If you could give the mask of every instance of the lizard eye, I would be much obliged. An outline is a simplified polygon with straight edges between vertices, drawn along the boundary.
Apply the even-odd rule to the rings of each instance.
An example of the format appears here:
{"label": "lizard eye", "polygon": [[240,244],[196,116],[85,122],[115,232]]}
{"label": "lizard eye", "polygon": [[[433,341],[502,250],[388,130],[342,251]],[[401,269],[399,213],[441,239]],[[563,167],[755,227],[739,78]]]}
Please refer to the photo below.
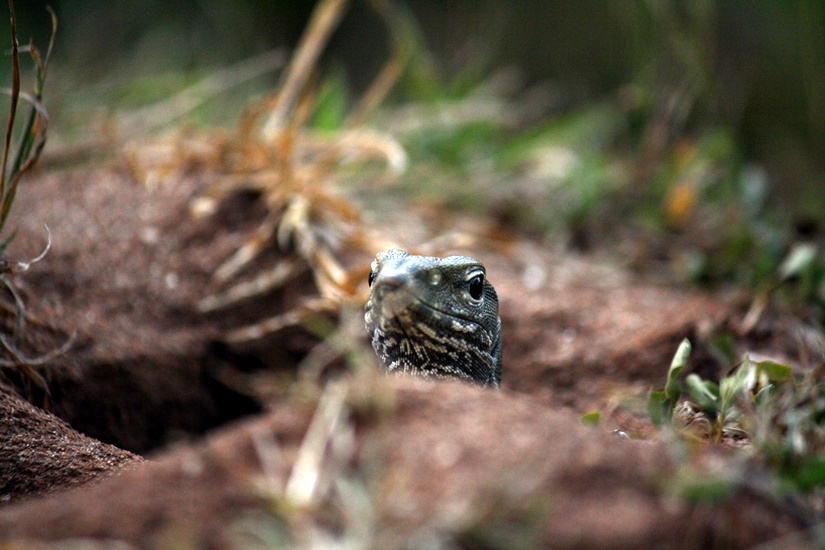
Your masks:
{"label": "lizard eye", "polygon": [[479,274],[472,278],[469,282],[468,288],[470,296],[475,300],[480,300],[482,296],[484,287],[483,283],[484,279],[483,274]]}
{"label": "lizard eye", "polygon": [[368,285],[371,287],[376,277],[376,272],[373,270],[372,270],[369,275],[368,280]]}

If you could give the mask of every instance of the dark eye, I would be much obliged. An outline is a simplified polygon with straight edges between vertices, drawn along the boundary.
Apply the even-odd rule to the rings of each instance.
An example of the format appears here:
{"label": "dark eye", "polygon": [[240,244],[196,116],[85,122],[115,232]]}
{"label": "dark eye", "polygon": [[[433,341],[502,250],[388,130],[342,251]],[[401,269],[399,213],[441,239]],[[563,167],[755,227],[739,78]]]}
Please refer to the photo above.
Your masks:
{"label": "dark eye", "polygon": [[469,293],[472,298],[476,300],[480,300],[482,296],[484,287],[483,283],[484,279],[483,275],[479,274],[472,278],[469,282]]}
{"label": "dark eye", "polygon": [[368,285],[371,287],[376,277],[376,273],[375,271],[371,271],[368,278]]}

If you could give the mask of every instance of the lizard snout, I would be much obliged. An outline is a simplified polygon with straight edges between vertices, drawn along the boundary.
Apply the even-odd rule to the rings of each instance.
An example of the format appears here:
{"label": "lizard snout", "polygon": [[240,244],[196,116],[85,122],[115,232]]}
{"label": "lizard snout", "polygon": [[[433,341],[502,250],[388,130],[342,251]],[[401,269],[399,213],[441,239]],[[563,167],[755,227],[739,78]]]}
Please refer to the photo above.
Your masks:
{"label": "lizard snout", "polygon": [[408,270],[401,267],[390,264],[383,267],[373,282],[372,289],[373,295],[380,301],[393,292],[402,287],[409,285],[411,281],[411,276]]}

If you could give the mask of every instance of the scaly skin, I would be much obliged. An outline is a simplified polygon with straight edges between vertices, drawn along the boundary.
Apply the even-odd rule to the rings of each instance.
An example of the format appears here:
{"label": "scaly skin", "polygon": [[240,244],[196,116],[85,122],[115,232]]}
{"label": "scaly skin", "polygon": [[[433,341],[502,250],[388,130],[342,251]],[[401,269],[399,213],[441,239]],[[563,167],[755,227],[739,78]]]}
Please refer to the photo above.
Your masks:
{"label": "scaly skin", "polygon": [[461,256],[440,258],[411,255],[401,250],[394,249],[381,252],[375,258],[370,276],[370,295],[365,308],[366,327],[371,336],[374,349],[388,371],[438,378],[458,378],[484,385],[496,387],[500,386],[502,358],[501,322],[498,313],[498,299],[494,289],[487,279],[484,266],[477,260]]}

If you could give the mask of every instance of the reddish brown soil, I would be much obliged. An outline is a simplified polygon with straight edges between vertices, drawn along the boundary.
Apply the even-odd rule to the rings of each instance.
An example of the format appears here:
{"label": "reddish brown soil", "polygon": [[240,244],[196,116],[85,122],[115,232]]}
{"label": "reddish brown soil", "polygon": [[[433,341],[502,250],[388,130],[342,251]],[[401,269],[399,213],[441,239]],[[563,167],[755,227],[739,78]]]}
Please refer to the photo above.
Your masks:
{"label": "reddish brown soil", "polygon": [[0,497],[5,503],[27,495],[48,492],[59,487],[81,484],[100,477],[126,466],[136,466],[143,461],[136,455],[82,435],[72,429],[64,422],[10,393],[0,390],[0,477]]}
{"label": "reddish brown soil", "polygon": [[[314,342],[305,332],[291,329],[250,345],[228,347],[216,343],[220,332],[283,311],[312,290],[307,278],[218,314],[203,315],[194,310],[198,299],[219,290],[209,276],[242,243],[263,211],[251,197],[234,197],[213,219],[193,220],[187,206],[199,187],[194,178],[148,192],[112,170],[42,174],[22,187],[11,224],[19,230],[9,255],[26,259],[40,252],[48,225],[54,244],[46,258],[16,280],[31,317],[19,345],[30,357],[48,352],[74,333],[74,345],[43,369],[49,394],[12,370],[3,372],[19,396],[0,391],[0,499],[0,539],[53,541],[86,538],[124,541],[143,547],[185,543],[224,548],[257,542],[306,544],[339,538],[379,547],[432,546],[446,542],[463,547],[552,545],[562,547],[692,547],[709,545],[748,546],[804,529],[803,518],[749,487],[748,478],[760,479],[729,452],[693,451],[697,471],[738,473],[739,482],[713,498],[682,498],[677,478],[688,450],[672,442],[629,440],[610,433],[616,426],[634,434],[655,434],[639,412],[640,395],[661,381],[680,339],[689,336],[696,346],[690,367],[712,375],[720,369],[702,343],[715,327],[737,325],[742,313],[720,296],[646,284],[588,259],[554,256],[530,244],[472,251],[484,260],[501,299],[505,359],[503,391],[371,375],[369,370],[348,376],[349,394],[330,444],[320,446],[320,487],[304,508],[284,486],[302,449],[312,448],[305,434],[316,409],[316,391],[297,385],[264,405],[239,390],[249,374],[289,376]],[[770,338],[740,344],[782,358],[795,351],[792,342],[773,330]],[[606,419],[599,428],[583,428],[578,414],[601,409]],[[254,265],[257,270],[269,269],[279,258],[270,251]],[[129,452],[154,453],[145,463]],[[224,425],[203,439],[200,434]]]}
{"label": "reddish brown soil", "polygon": [[[672,464],[664,447],[629,440],[580,426],[567,414],[538,406],[528,397],[505,391],[500,394],[453,383],[436,384],[402,379],[381,381],[381,391],[395,395],[395,410],[380,419],[360,419],[374,429],[363,437],[357,460],[370,481],[379,485],[376,523],[386,526],[374,535],[378,547],[409,545],[440,534],[429,530],[444,529],[463,545],[501,543],[513,526],[541,518],[533,529],[515,530],[519,542],[550,544],[562,547],[694,546],[704,542],[739,545],[752,543],[797,527],[797,522],[776,507],[741,493],[730,498],[748,498],[747,515],[721,505],[703,508],[663,495],[662,476],[671,474]],[[304,404],[279,404],[267,415],[223,429],[201,444],[169,450],[146,465],[100,483],[6,509],[0,516],[0,531],[13,538],[34,536],[48,540],[84,537],[121,540],[145,546],[183,535],[198,546],[233,546],[245,535],[240,522],[246,516],[278,526],[280,517],[252,516],[250,511],[274,505],[252,483],[263,478],[260,454],[264,442],[276,442],[282,459],[267,471],[267,482],[274,486],[283,486],[312,409]],[[741,521],[760,520],[744,531],[728,531],[726,513]]]}

